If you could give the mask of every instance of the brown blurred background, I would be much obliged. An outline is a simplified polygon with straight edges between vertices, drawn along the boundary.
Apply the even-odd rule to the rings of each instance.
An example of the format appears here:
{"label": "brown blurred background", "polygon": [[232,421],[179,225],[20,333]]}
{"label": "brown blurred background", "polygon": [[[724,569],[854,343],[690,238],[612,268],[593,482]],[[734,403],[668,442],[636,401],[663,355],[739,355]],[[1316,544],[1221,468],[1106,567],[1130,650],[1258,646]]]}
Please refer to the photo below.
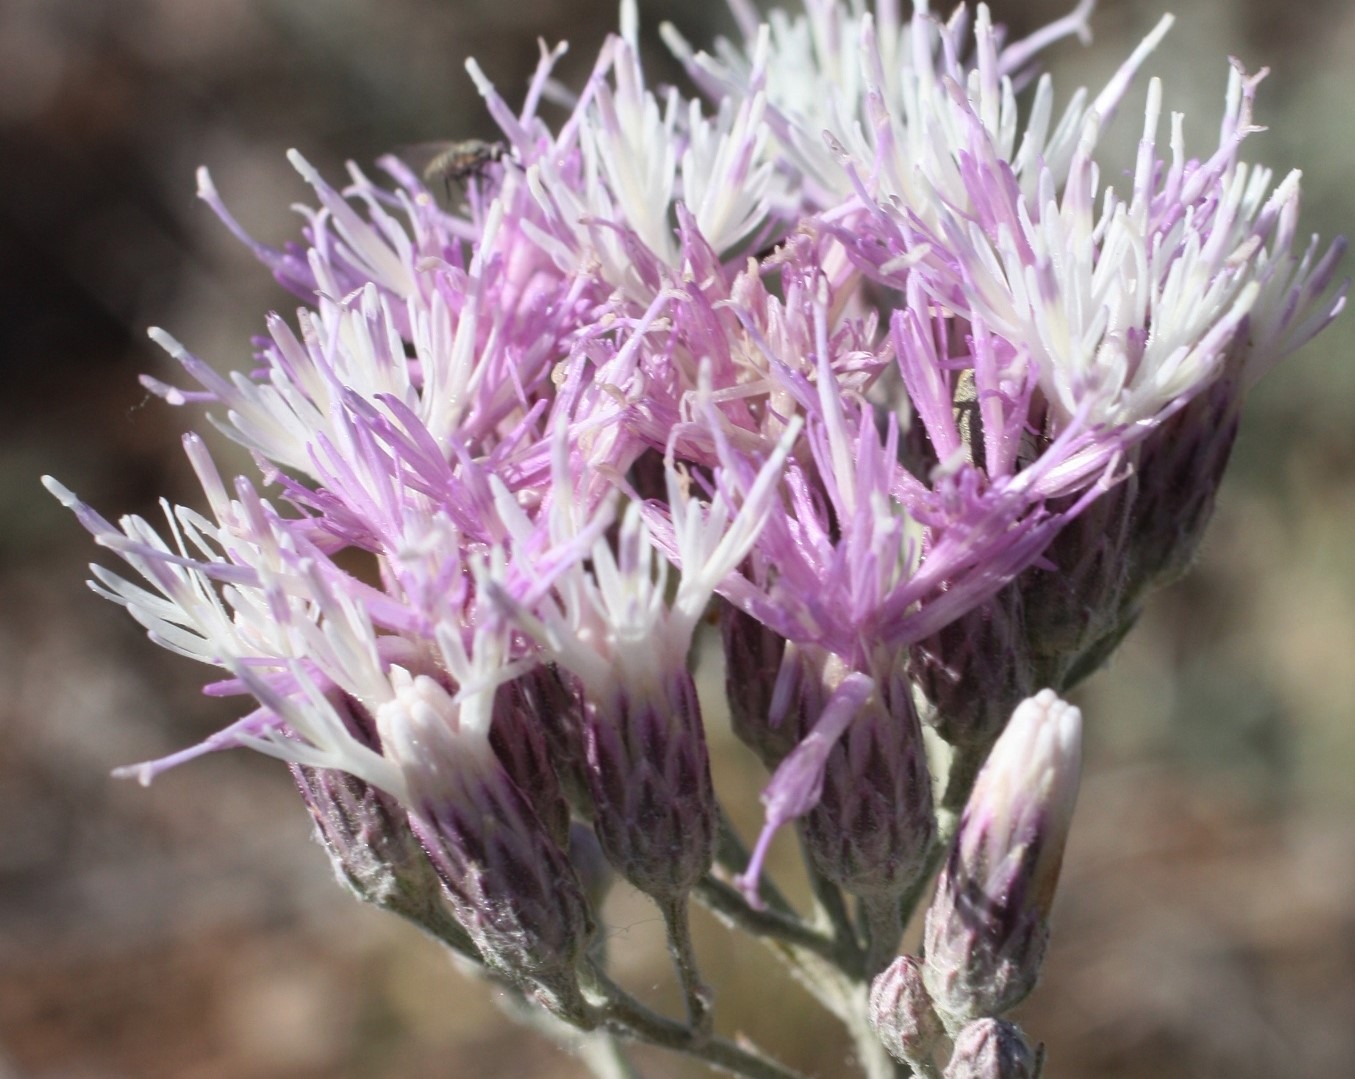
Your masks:
{"label": "brown blurred background", "polygon": [[[155,500],[196,501],[177,438],[203,419],[146,397],[137,373],[171,374],[143,327],[160,323],[220,367],[243,365],[266,310],[295,306],[194,198],[193,167],[208,164],[229,205],[258,237],[281,243],[299,227],[288,205],[308,195],[282,155],[294,145],[331,177],[400,143],[492,133],[461,62],[473,54],[513,102],[536,58],[535,37],[572,42],[565,74],[577,82],[615,18],[614,4],[589,0],[5,0],[0,12],[0,352],[10,390],[0,396],[0,1079],[584,1076],[578,1064],[502,1020],[485,988],[466,981],[412,931],[353,902],[334,885],[283,767],[245,754],[221,755],[167,775],[148,790],[108,779],[109,768],[193,742],[232,716],[196,693],[206,671],[148,645],[130,618],[81,587],[93,545],[37,484],[50,471],[109,515],[155,512]],[[1113,665],[1080,692],[1089,731],[1089,769],[1061,892],[1045,982],[1020,1017],[1050,1048],[1049,1078],[1355,1076],[1355,436],[1355,319],[1346,318],[1256,392],[1203,560],[1189,580],[1160,595]],[[1271,68],[1248,158],[1305,170],[1305,226],[1328,237],[1355,221],[1350,101],[1355,100],[1355,7],[1341,0],[1192,0],[1149,70],[1165,76],[1169,107],[1186,110],[1190,146],[1205,151],[1217,127],[1229,53]],[[843,1039],[757,952],[703,920],[699,928],[727,1032],[746,1031],[816,1077],[847,1075]],[[1099,84],[1159,15],[1161,0],[1103,1],[1091,50],[1065,43],[1053,58],[1061,102],[1078,83]],[[624,982],[672,1007],[654,912],[624,894],[607,911],[607,931]],[[722,7],[642,1],[644,27],[671,18],[695,42],[730,28]],[[720,781],[749,814],[762,778],[746,754],[717,731]],[[1021,33],[1072,6],[1072,0],[996,0],[995,15]],[[659,1053],[639,1053],[648,1077],[704,1074]],[[1131,106],[1118,130],[1127,164],[1139,125]],[[672,73],[656,51],[650,73]]]}

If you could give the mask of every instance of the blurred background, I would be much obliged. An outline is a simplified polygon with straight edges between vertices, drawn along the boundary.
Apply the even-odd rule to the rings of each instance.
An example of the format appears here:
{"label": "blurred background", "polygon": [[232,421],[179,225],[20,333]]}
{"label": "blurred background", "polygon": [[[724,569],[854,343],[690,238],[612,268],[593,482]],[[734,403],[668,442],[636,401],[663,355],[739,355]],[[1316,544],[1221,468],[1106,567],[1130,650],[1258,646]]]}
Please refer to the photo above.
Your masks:
{"label": "blurred background", "polygon": [[[172,374],[143,328],[160,323],[219,367],[244,366],[266,310],[295,306],[194,197],[193,168],[207,163],[228,204],[257,237],[280,244],[300,227],[288,205],[309,195],[283,158],[294,145],[332,179],[396,145],[493,133],[461,64],[471,54],[514,103],[537,56],[536,37],[573,45],[563,74],[577,85],[616,16],[607,0],[4,0],[0,25],[0,353],[9,389],[0,395],[0,1079],[584,1076],[571,1059],[506,1022],[486,988],[467,981],[411,929],[360,906],[337,888],[284,768],[248,754],[223,754],[169,774],[147,790],[108,778],[109,769],[193,742],[234,716],[197,692],[205,672],[146,643],[136,624],[82,587],[93,544],[37,483],[51,472],[106,514],[156,513],[155,500],[198,501],[177,441],[202,416],[146,397],[138,373]],[[1201,563],[1189,579],[1158,596],[1112,665],[1078,693],[1088,722],[1088,771],[1059,899],[1046,979],[1019,1018],[1051,1050],[1047,1078],[1355,1076],[1355,362],[1355,319],[1347,317],[1256,391]],[[1328,236],[1353,229],[1355,7],[1342,0],[1192,0],[1148,69],[1165,77],[1169,107],[1185,111],[1190,146],[1211,148],[1231,55],[1271,69],[1246,157],[1304,171],[1306,228]],[[698,929],[727,1032],[745,1031],[815,1077],[844,1076],[847,1045],[798,988],[703,917]],[[1161,13],[1160,0],[1102,0],[1091,49],[1065,42],[1051,58],[1062,102],[1077,84],[1100,85]],[[673,1007],[655,913],[624,893],[608,908],[606,928],[623,982]],[[697,43],[732,27],[720,4],[640,2],[645,30],[668,18]],[[763,779],[751,757],[716,729],[717,781],[748,817]],[[994,15],[1019,35],[1070,8],[1073,0],[994,0]],[[648,1077],[697,1077],[701,1070],[657,1053],[638,1053]],[[1138,134],[1139,89],[1118,129],[1126,165]],[[677,77],[658,51],[648,71]]]}

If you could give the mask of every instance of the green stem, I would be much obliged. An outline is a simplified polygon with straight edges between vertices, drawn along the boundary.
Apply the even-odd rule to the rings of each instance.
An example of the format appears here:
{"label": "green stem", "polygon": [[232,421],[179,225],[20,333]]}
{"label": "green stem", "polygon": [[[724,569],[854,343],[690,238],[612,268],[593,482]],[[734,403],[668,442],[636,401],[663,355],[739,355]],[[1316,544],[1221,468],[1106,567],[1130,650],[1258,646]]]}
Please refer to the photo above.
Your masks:
{"label": "green stem", "polygon": [[987,751],[954,747],[944,793],[937,809],[937,835],[927,855],[922,869],[913,885],[906,891],[900,901],[899,908],[902,924],[908,926],[931,886],[955,837],[963,809],[971,793],[979,771],[987,755]]}
{"label": "green stem", "polygon": [[962,811],[972,790],[979,771],[986,759],[991,746],[975,747],[955,746],[948,773],[946,786],[941,805],[941,809],[958,816]]}
{"label": "green stem", "polygon": [[881,898],[870,897],[861,899],[862,918],[867,934],[867,947],[864,959],[864,973],[868,981],[887,966],[897,952],[901,940],[904,924],[897,899],[893,897]]}
{"label": "green stem", "polygon": [[832,931],[835,947],[834,963],[849,977],[860,978],[864,956],[855,927],[841,889],[815,869],[812,857],[800,831],[800,845],[802,858],[816,902],[817,909]]}
{"label": "green stem", "polygon": [[515,1022],[537,1033],[580,1060],[597,1079],[643,1079],[626,1056],[614,1033],[601,1029],[584,1031],[550,1013],[540,1006],[525,999],[517,987],[497,978],[492,978],[502,991],[493,995],[501,1011]]}
{"label": "green stem", "polygon": [[575,1053],[597,1079],[642,1079],[641,1074],[627,1056],[617,1037],[609,1031],[601,1030],[584,1036]]}
{"label": "green stem", "polygon": [[700,1039],[689,1027],[666,1018],[645,1007],[610,980],[604,972],[594,968],[586,972],[589,994],[594,997],[597,1018],[611,1030],[694,1057],[723,1072],[746,1079],[806,1079],[801,1074],[764,1055],[751,1046],[715,1037]]}
{"label": "green stem", "polygon": [[835,962],[838,949],[831,939],[809,926],[798,917],[770,906],[764,910],[754,909],[735,887],[708,875],[700,881],[695,890],[696,897],[713,913],[728,925],[744,930],[760,938],[772,938],[811,952],[830,962]]}
{"label": "green stem", "polygon": [[483,965],[484,959],[468,934],[447,908],[439,902],[413,898],[403,893],[399,893],[382,901],[367,900],[375,906],[404,919],[457,953],[474,962]]}
{"label": "green stem", "polygon": [[712,999],[711,991],[701,980],[690,929],[688,905],[686,896],[657,901],[664,918],[669,951],[677,970],[686,1001],[688,1023],[694,1037],[700,1039],[709,1038],[713,1028]]}

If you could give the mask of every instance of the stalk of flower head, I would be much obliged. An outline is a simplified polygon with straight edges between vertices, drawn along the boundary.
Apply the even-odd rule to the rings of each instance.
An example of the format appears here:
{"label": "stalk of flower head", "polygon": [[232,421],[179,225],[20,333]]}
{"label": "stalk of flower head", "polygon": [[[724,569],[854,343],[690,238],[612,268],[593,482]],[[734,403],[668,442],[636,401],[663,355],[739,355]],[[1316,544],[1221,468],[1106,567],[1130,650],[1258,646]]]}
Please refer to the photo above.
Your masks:
{"label": "stalk of flower head", "polygon": [[941,1018],[950,1033],[974,1019],[998,1016],[1024,999],[1036,984],[1049,935],[1049,917],[1080,779],[1081,720],[1079,711],[1046,689],[1021,704],[997,741],[974,785],[925,921],[923,980]]}

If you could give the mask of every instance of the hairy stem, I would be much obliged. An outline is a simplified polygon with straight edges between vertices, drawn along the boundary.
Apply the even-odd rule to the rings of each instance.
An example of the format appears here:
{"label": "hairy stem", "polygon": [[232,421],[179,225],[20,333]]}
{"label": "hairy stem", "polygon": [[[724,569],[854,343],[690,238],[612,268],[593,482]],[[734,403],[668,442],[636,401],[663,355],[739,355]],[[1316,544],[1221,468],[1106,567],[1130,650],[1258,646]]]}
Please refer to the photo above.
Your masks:
{"label": "hairy stem", "polygon": [[971,793],[987,751],[975,751],[956,747],[952,756],[943,798],[937,808],[937,833],[918,878],[904,894],[899,905],[901,923],[906,927],[914,916],[921,901],[927,894],[956,834],[963,809]]}
{"label": "hairy stem", "polygon": [[801,854],[816,902],[817,909],[832,931],[835,947],[834,963],[849,977],[860,979],[863,967],[864,954],[856,930],[841,889],[817,871],[801,834]]}
{"label": "hairy stem", "polygon": [[906,1065],[897,1062],[889,1055],[883,1043],[869,1023],[869,983],[857,983],[855,1005],[850,1011],[851,1018],[845,1024],[853,1041],[859,1065],[866,1079],[906,1079],[914,1074]]}
{"label": "hairy stem", "polygon": [[898,950],[904,926],[897,898],[891,896],[882,898],[872,897],[863,899],[861,904],[862,918],[867,934],[867,948],[864,960],[864,973],[867,981],[888,965]]}
{"label": "hairy stem", "polygon": [[593,998],[597,1019],[610,1030],[694,1057],[727,1074],[748,1079],[806,1079],[802,1075],[746,1044],[739,1044],[717,1037],[700,1038],[688,1027],[659,1015],[638,1002],[608,978],[604,972],[593,968],[585,972],[588,993]]}
{"label": "hairy stem", "polygon": [[539,1034],[583,1062],[596,1079],[643,1079],[627,1057],[615,1034],[605,1029],[582,1030],[550,1013],[538,1005],[525,999],[518,987],[497,978],[490,978],[502,989],[493,996],[501,1011],[516,1023]]}
{"label": "hairy stem", "polygon": [[597,1079],[642,1079],[641,1074],[627,1056],[616,1035],[606,1030],[600,1030],[584,1036],[575,1053]]}
{"label": "hairy stem", "polygon": [[837,949],[833,940],[807,924],[797,916],[770,906],[762,911],[752,907],[737,889],[725,882],[708,875],[696,886],[695,895],[703,905],[728,925],[736,927],[760,938],[773,938],[814,953],[831,963],[836,961]]}
{"label": "hairy stem", "polygon": [[689,1026],[695,1038],[708,1038],[713,1030],[712,992],[701,980],[690,930],[689,910],[686,896],[658,902],[665,922],[668,945],[685,997]]}

